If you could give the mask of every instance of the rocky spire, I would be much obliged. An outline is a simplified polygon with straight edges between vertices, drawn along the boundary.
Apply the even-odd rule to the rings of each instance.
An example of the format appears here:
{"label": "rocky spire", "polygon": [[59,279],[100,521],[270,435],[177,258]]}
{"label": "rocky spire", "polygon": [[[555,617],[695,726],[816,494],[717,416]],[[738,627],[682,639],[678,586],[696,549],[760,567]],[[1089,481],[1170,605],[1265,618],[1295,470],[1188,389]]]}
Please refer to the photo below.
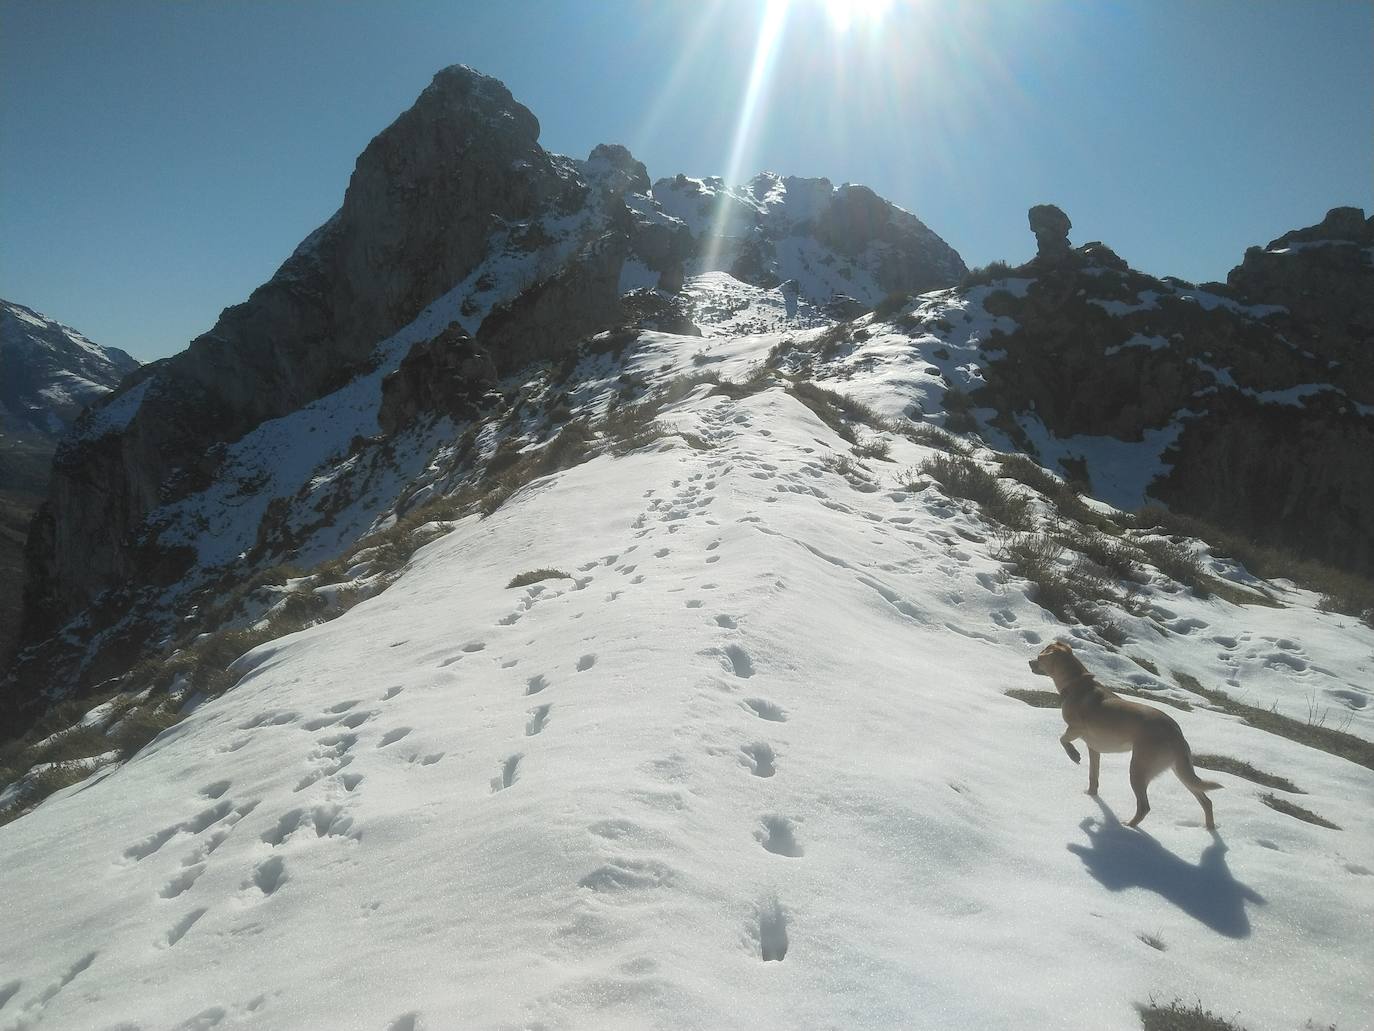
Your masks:
{"label": "rocky spire", "polygon": [[1070,219],[1060,208],[1051,204],[1040,204],[1030,208],[1028,214],[1030,228],[1036,237],[1037,245],[1037,261],[1052,263],[1060,261],[1070,253],[1068,233],[1072,226]]}

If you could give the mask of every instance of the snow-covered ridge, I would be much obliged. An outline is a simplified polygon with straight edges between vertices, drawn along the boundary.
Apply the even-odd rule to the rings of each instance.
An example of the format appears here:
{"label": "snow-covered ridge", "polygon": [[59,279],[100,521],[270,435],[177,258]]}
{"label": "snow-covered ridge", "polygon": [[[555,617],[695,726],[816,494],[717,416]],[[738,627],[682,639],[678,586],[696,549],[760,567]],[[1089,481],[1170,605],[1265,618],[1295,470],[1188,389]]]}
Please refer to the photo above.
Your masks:
{"label": "snow-covered ridge", "polygon": [[[666,434],[624,457],[607,455],[526,485],[486,520],[470,515],[418,552],[391,588],[333,621],[262,646],[239,661],[240,685],[200,708],[126,765],[59,795],[0,831],[0,903],[17,932],[0,944],[0,1026],[339,1028],[759,1026],[1138,1027],[1134,1003],[1180,997],[1238,1017],[1249,1029],[1360,1024],[1366,1001],[1358,973],[1374,961],[1365,927],[1374,912],[1368,770],[1209,710],[1171,671],[1300,718],[1313,699],[1374,740],[1367,689],[1374,632],[1317,609],[1312,594],[1274,584],[1281,610],[1197,599],[1158,574],[1147,578],[1120,651],[1051,617],[998,558],[998,527],[936,486],[904,490],[900,473],[937,454],[930,446],[873,426],[888,458],[861,457],[777,378],[732,396],[703,381],[660,415]],[[588,355],[568,384],[573,410],[599,412],[623,376],[655,388],[704,370],[743,383],[790,337],[827,385],[900,416],[912,387],[935,408],[936,364],[966,377],[995,319],[952,293],[912,311],[933,320],[926,336],[867,318],[822,361],[825,328],[704,338],[646,333],[623,357]],[[1048,688],[1025,668],[1042,643],[1063,635],[1106,681],[1153,693],[1182,726],[1195,752],[1237,757],[1302,789],[1289,797],[1344,829],[1319,828],[1266,806],[1261,788],[1226,772],[1215,800],[1220,836],[1205,833],[1194,801],[1170,778],[1156,781],[1144,834],[1116,822],[1130,800],[1124,755],[1104,758],[1101,801],[1082,795],[1085,774],[1062,755],[1059,715],[1005,696],[1007,688]],[[548,568],[568,575],[507,588],[519,573]]]}

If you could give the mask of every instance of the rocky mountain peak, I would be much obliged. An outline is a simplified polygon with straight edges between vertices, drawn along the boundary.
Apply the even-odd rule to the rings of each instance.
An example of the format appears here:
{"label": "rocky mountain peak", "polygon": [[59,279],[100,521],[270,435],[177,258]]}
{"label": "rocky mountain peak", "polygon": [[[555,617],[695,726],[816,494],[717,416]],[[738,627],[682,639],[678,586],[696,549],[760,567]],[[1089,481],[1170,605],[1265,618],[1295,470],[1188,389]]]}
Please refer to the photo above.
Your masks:
{"label": "rocky mountain peak", "polygon": [[628,191],[633,193],[648,194],[651,188],[651,182],[645,165],[634,157],[627,147],[617,144],[599,144],[592,150],[583,166],[589,177],[605,184],[618,194]]}

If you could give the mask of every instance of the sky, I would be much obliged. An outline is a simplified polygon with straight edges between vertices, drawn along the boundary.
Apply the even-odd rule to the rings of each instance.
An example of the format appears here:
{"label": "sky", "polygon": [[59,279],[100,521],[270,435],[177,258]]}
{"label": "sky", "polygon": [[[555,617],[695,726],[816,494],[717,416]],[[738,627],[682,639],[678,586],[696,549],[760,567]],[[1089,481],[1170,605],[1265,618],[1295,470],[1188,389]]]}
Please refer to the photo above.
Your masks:
{"label": "sky", "polygon": [[1025,211],[1035,203],[1057,203],[1071,216],[1073,242],[1103,240],[1139,269],[1199,281],[1222,279],[1247,248],[1317,221],[1334,205],[1374,206],[1374,3],[1349,0],[1018,2],[783,0],[407,2],[194,3],[0,0],[0,296],[27,305],[146,361],[178,351],[271,275],[300,240],[338,208],[358,153],[448,64],[465,63],[501,79],[540,120],[545,148],[582,158],[601,141],[627,144],[655,179],[679,173],[747,179],[760,170],[862,183],[917,215],[973,265],[1034,254]]}

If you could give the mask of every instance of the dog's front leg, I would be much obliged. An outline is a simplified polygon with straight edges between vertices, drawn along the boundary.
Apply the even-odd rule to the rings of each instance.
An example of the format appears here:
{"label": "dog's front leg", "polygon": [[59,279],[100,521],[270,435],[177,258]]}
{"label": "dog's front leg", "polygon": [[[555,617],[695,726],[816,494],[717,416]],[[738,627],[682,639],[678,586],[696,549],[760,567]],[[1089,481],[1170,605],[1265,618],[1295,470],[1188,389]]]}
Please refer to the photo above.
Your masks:
{"label": "dog's front leg", "polygon": [[1068,756],[1076,763],[1081,763],[1081,758],[1080,754],[1072,742],[1081,735],[1069,727],[1060,738],[1060,742]]}
{"label": "dog's front leg", "polygon": [[1089,747],[1089,782],[1087,792],[1090,796],[1097,796],[1099,783],[1100,752],[1093,748]]}

